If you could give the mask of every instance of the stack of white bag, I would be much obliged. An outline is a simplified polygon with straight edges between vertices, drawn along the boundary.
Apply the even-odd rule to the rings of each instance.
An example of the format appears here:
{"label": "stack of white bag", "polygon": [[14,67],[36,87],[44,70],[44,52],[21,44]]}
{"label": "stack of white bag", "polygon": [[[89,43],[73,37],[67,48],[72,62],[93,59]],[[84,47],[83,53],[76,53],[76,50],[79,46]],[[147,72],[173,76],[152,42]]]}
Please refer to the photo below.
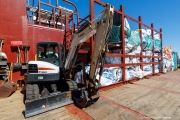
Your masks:
{"label": "stack of white bag", "polygon": [[[143,37],[147,36],[151,37],[152,35],[151,34],[151,30],[149,29],[144,30],[146,29],[142,29],[142,37],[145,38]],[[159,39],[160,41],[160,34],[154,31],[154,39]]]}
{"label": "stack of white bag", "polygon": [[[120,67],[111,67],[109,68],[104,68],[103,70],[103,74],[102,74],[100,82],[102,86],[105,86],[110,85],[119,81],[122,79],[122,71]],[[81,83],[84,84],[83,77],[82,78],[83,74],[83,73],[81,70],[79,73],[78,71],[75,75],[74,79],[77,83]],[[85,69],[87,74],[89,74],[90,68],[90,66],[86,66]],[[100,80],[99,79],[99,69],[97,69],[96,74],[96,79]]]}
{"label": "stack of white bag", "polygon": [[[143,69],[145,73],[144,75],[146,76],[147,75],[152,74],[152,64],[144,64]],[[143,55],[146,56],[152,56],[152,51],[147,51],[143,52]],[[155,69],[155,73],[159,73],[160,70],[159,65],[160,64],[156,64],[154,67]],[[144,57],[143,62],[152,62],[152,58],[145,58]],[[154,60],[155,62],[159,62],[158,58],[155,58]],[[154,56],[158,56],[158,53],[154,53]]]}
{"label": "stack of white bag", "polygon": [[[143,72],[140,68],[141,67],[137,65],[135,66],[127,66],[126,69],[126,80],[129,80],[133,78],[143,78],[144,74],[144,70]],[[140,63],[140,58],[138,57],[127,57],[129,58],[125,58],[125,62],[126,64],[131,63]],[[136,47],[135,47],[128,52],[127,54],[130,55],[140,55],[141,49],[141,48],[142,47],[138,46]]]}
{"label": "stack of white bag", "polygon": [[165,47],[164,45],[163,50],[163,72],[167,73],[165,72],[169,71],[173,71],[174,69],[174,64],[172,54],[172,50],[170,46]]}
{"label": "stack of white bag", "polygon": [[[152,64],[144,64],[143,68],[144,74],[145,76],[151,74],[152,74]],[[148,50],[143,52],[143,56],[152,56],[152,51]],[[146,57],[148,58],[143,58],[143,62],[152,62],[152,58],[150,58]]]}
{"label": "stack of white bag", "polygon": [[[126,80],[129,80],[133,78],[142,78],[144,76],[144,72],[140,69],[140,66],[127,66],[126,69]],[[139,55],[141,51],[141,49],[140,45],[136,46],[131,45],[128,38],[125,38],[125,53],[129,55]],[[105,59],[105,63],[108,64],[121,64],[121,57],[106,57]],[[125,58],[125,64],[132,63],[140,63],[140,58],[136,57],[129,57]],[[120,71],[121,71],[123,70],[119,67],[111,67],[109,68],[104,68],[107,69],[105,70],[110,69],[108,74],[113,76],[114,75],[114,71],[112,70],[117,69]],[[130,30],[130,26],[126,19],[125,20],[125,30]],[[119,50],[110,50],[110,53],[122,54],[120,53],[122,52],[118,49]],[[114,81],[117,81],[122,80],[122,76],[120,77],[114,77],[119,79]],[[135,43],[136,45],[139,43]],[[112,81],[112,79],[108,79]],[[104,75],[104,72],[103,73]],[[102,79],[103,81],[103,78]]]}
{"label": "stack of white bag", "polygon": [[[161,68],[160,67],[161,63],[160,62],[161,59],[157,58],[154,59],[155,62],[159,62],[159,64],[156,64],[155,67],[155,73],[159,73]],[[159,53],[154,53],[154,56],[159,56]]]}
{"label": "stack of white bag", "polygon": [[[121,57],[112,57],[106,56],[105,59],[105,63],[108,64],[120,64],[121,62]],[[112,53],[117,54],[121,54],[120,50],[118,49],[116,50],[109,50],[109,53],[111,53],[114,54]]]}
{"label": "stack of white bag", "polygon": [[173,71],[174,69],[174,65],[173,58],[169,59],[167,57],[163,56],[163,72],[165,72],[165,73],[169,71]]}
{"label": "stack of white bag", "polygon": [[[143,55],[146,56],[151,56],[153,55],[152,50],[152,49],[154,45],[154,50],[155,52],[159,52],[161,49],[160,47],[156,45],[154,40],[150,41],[148,41],[144,38],[148,38],[152,39],[151,29],[150,31],[150,29],[144,30],[146,29],[142,29],[142,35],[143,41],[142,39],[143,45],[145,44],[146,45],[150,44],[149,45],[148,47],[144,46],[143,48]],[[145,75],[153,74],[152,73],[152,64],[145,64],[143,67],[143,69],[145,73]],[[159,33],[154,32],[154,39],[159,40],[160,40],[160,36]],[[153,67],[155,68],[155,73],[159,73],[159,64],[157,64]],[[144,57],[143,62],[152,62],[152,58],[145,58]],[[154,62],[159,62],[158,58],[153,59],[156,61]],[[158,56],[159,55],[158,53],[154,53],[154,56]]]}

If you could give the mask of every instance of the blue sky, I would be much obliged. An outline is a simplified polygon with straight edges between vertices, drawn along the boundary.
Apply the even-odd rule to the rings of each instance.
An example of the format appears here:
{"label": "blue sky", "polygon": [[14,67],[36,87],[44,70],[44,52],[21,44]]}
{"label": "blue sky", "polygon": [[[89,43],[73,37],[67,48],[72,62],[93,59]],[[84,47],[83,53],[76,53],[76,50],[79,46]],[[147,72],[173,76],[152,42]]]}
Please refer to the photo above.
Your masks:
{"label": "blue sky", "polygon": [[[120,5],[124,5],[124,7],[125,13],[134,18],[138,19],[138,16],[142,16],[142,22],[150,26],[152,22],[153,23],[156,30],[159,30],[161,27],[163,31],[163,46],[172,46],[173,51],[180,53],[180,13],[180,9],[179,4],[180,6],[180,0],[131,0],[100,0],[103,2],[112,4],[116,9],[120,9]],[[89,0],[69,0],[72,2],[78,7],[79,15],[80,17],[84,17],[88,15],[89,13]],[[74,10],[74,8],[70,5],[66,4],[60,0],[59,1],[60,5],[68,8]],[[138,29],[138,26],[134,23],[128,20],[129,23],[132,30],[134,30]],[[103,8],[96,4],[95,8],[95,12],[96,14],[100,12]]]}

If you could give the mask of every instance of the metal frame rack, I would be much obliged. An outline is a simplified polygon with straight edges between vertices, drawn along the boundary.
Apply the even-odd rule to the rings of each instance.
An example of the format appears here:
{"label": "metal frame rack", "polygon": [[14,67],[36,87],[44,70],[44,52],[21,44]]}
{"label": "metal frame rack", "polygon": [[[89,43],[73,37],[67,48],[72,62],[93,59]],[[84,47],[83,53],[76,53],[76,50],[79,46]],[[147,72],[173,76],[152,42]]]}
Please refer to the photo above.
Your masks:
{"label": "metal frame rack", "polygon": [[[59,6],[59,4],[58,0],[56,0],[56,5],[51,4],[51,0],[47,0],[49,1],[47,3],[40,0],[39,0],[35,2],[39,2],[38,3],[36,8],[34,5],[35,0],[28,0],[26,8],[31,14],[28,14],[28,19],[33,23],[39,25],[41,25],[54,28],[65,29],[66,20],[66,16],[68,19],[68,23],[72,21],[71,27],[69,24],[69,28],[70,26],[73,30],[74,20],[74,15],[77,15],[77,19],[78,17],[77,9],[74,13],[73,11],[68,9],[64,9],[63,7]],[[50,9],[48,10],[44,10],[43,7],[46,7]],[[73,3],[69,2],[69,4],[74,5]]]}
{"label": "metal frame rack", "polygon": [[[105,64],[105,67],[122,67],[122,82],[124,83],[128,82],[126,80],[126,70],[125,72],[126,66],[129,66],[140,65],[140,67],[143,71],[143,65],[148,64],[152,64],[152,74],[150,75],[155,75],[155,68],[154,68],[156,64],[160,64],[161,67],[163,65],[161,64],[163,59],[162,54],[162,49],[160,50],[159,55],[160,56],[154,56],[155,51],[153,46],[152,52],[152,56],[145,56],[143,55],[142,42],[142,28],[143,26],[151,30],[151,34],[153,40],[154,38],[154,34],[153,36],[154,31],[160,34],[161,45],[162,47],[162,29],[158,30],[160,31],[154,29],[154,25],[152,22],[151,26],[145,25],[147,24],[142,23],[142,18],[143,17],[139,16],[138,20],[135,19],[131,17],[124,13],[124,7],[122,4],[120,7],[120,10],[115,9],[115,12],[121,15],[122,17],[121,21],[120,38],[123,41],[120,44],[119,48],[116,47],[116,49],[120,49],[121,50],[121,54],[109,54],[111,53],[106,54],[106,56],[117,57],[121,57],[121,63],[119,64]],[[127,18],[133,21],[138,24],[140,32],[140,38],[141,42],[140,47],[141,45],[141,50],[140,55],[128,55],[125,53],[125,49],[124,32],[124,18]],[[101,2],[101,0],[90,0],[90,19],[93,19],[94,15],[94,11],[95,9],[94,5],[95,3],[100,5],[101,6],[105,6],[105,3]],[[125,58],[127,58],[128,57],[139,57],[140,59],[140,63],[125,63]],[[93,44],[94,38],[92,37],[90,41],[90,44],[91,54],[94,48]],[[143,62],[143,58],[152,58],[152,62]],[[155,58],[161,59],[160,60],[160,62],[155,62]],[[160,72],[163,71],[162,68]]]}

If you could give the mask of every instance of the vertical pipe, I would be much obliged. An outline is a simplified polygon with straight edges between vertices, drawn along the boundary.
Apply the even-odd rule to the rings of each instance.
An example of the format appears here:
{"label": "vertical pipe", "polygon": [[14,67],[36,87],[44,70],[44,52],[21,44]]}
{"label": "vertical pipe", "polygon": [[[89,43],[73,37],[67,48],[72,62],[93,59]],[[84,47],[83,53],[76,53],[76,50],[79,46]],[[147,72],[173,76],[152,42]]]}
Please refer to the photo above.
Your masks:
{"label": "vertical pipe", "polygon": [[56,0],[56,7],[60,6],[59,5],[58,0]]}
{"label": "vertical pipe", "polygon": [[[90,21],[94,19],[94,0],[89,0],[90,2]],[[93,35],[90,39],[90,57],[93,53],[94,47],[94,39]]]}
{"label": "vertical pipe", "polygon": [[79,23],[78,25],[79,21],[78,9],[76,9],[77,22],[77,28],[79,27]]}
{"label": "vertical pipe", "polygon": [[75,23],[73,24],[74,28],[74,32],[76,30],[75,27]]}
{"label": "vertical pipe", "polygon": [[30,6],[29,0],[26,1],[28,2],[27,5]]}
{"label": "vertical pipe", "polygon": [[72,17],[72,29],[71,27],[72,33],[75,32],[74,19],[74,13],[71,14],[73,14]]}
{"label": "vertical pipe", "polygon": [[61,24],[60,29],[63,29],[63,24],[66,24],[64,20],[63,22],[62,15],[62,9],[60,7],[59,11],[60,9],[60,20]]}
{"label": "vertical pipe", "polygon": [[[77,17],[77,25],[76,23],[77,27],[78,28],[79,19],[78,10],[77,6],[73,3],[67,0],[63,0],[63,1],[68,3],[74,6],[76,10],[75,13],[75,14]],[[93,4],[94,2],[94,0],[93,0]],[[89,5],[91,6],[91,4]],[[91,7],[89,8],[91,9]]]}
{"label": "vertical pipe", "polygon": [[[35,0],[32,1],[32,6],[35,7],[34,4],[35,4]],[[28,4],[31,6],[30,3]],[[30,2],[30,0],[28,1]],[[37,2],[37,1],[36,0],[36,2]]]}
{"label": "vertical pipe", "polygon": [[165,71],[163,69],[163,49],[162,48],[163,48],[162,35],[162,27],[160,30],[160,35],[161,45],[161,52],[160,50],[161,56],[161,63],[160,61],[161,65],[160,63],[161,67],[160,65],[161,69],[161,72]]}
{"label": "vertical pipe", "polygon": [[[66,52],[69,48],[69,45],[67,48],[67,44],[69,44],[70,41],[68,39],[68,29],[69,31],[68,26],[68,18],[69,17],[65,16],[65,43],[64,41],[65,46],[65,50]],[[67,43],[67,42],[68,42],[69,43]]]}
{"label": "vertical pipe", "polygon": [[[153,41],[154,39],[154,25],[155,24],[151,23],[151,34]],[[155,73],[155,67],[154,69],[155,65],[154,63],[152,65],[152,75],[156,74]],[[153,63],[154,61],[154,46],[153,44],[152,55],[152,61]]]}
{"label": "vertical pipe", "polygon": [[40,8],[40,3],[41,5],[40,0],[38,0],[38,15],[39,21],[39,25],[41,25],[41,21]]}
{"label": "vertical pipe", "polygon": [[121,34],[120,39],[122,40],[121,44],[121,48],[120,48],[122,51],[121,55],[122,54],[123,54],[122,59],[122,65],[123,63],[122,70],[122,79],[125,83],[126,77],[126,73],[125,58],[125,45],[124,36],[125,38],[124,33],[124,7],[122,4],[120,7],[120,11],[122,12],[121,17],[122,21],[121,19],[121,25],[120,34],[121,32],[120,36]]}
{"label": "vertical pipe", "polygon": [[2,48],[3,40],[4,39],[0,38],[0,52],[2,52]]}
{"label": "vertical pipe", "polygon": [[53,13],[54,21],[53,19],[54,23],[54,29],[55,27],[55,23],[56,25],[55,21],[56,23],[55,18],[55,7],[53,7]]}
{"label": "vertical pipe", "polygon": [[[143,51],[142,38],[142,17],[140,15],[138,19],[139,21],[139,30],[140,38],[141,42],[140,43],[141,50],[140,55],[140,63],[144,62],[143,61]],[[143,64],[140,65],[141,70],[143,70]]]}

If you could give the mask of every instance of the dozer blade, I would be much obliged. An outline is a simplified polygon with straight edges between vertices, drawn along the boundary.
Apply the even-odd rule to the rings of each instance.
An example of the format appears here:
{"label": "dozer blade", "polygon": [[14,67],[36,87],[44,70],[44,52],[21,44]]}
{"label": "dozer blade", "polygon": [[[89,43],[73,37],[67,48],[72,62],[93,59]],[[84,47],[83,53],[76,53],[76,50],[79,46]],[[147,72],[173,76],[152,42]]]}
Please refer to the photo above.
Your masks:
{"label": "dozer blade", "polygon": [[71,91],[67,91],[69,92],[64,92],[60,93],[60,92],[52,94],[46,97],[42,98],[36,99],[25,101],[25,116],[26,118],[29,117],[42,113],[48,111],[64,106],[69,104],[73,103],[72,98]]}
{"label": "dozer blade", "polygon": [[0,86],[0,98],[4,98],[9,96],[16,91],[17,87],[15,83],[11,82],[5,82],[4,84]]}

